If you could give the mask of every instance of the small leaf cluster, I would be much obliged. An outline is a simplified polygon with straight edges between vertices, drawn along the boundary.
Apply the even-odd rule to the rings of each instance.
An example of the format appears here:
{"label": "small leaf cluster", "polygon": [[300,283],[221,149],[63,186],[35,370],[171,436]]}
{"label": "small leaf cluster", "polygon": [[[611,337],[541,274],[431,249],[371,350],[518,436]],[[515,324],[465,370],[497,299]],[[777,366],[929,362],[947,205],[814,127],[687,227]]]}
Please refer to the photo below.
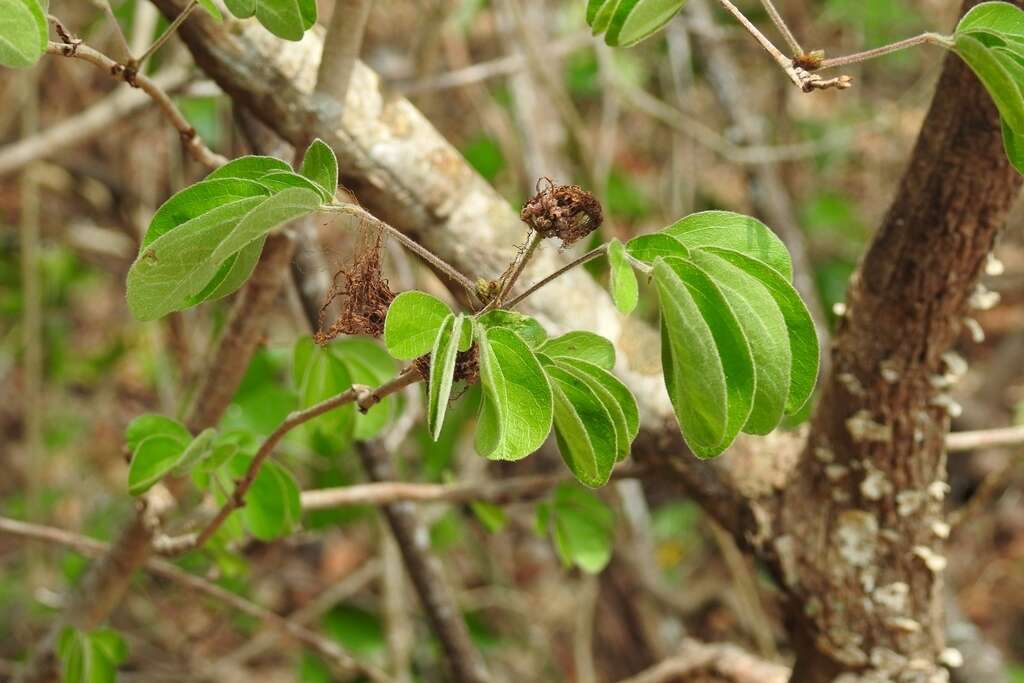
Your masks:
{"label": "small leaf cluster", "polygon": [[634,267],[649,275],[658,290],[664,381],[684,438],[698,457],[715,457],[729,446],[740,431],[764,435],[777,427],[784,415],[796,413],[810,397],[817,377],[819,345],[811,316],[792,284],[792,266],[788,250],[772,231],[754,218],[726,211],[710,211],[691,214],[659,232],[636,237],[623,246],[614,242],[609,247],[611,295],[620,309],[628,313],[637,303]]}
{"label": "small leaf cluster", "polygon": [[594,35],[604,34],[606,43],[612,46],[631,46],[645,39],[659,30],[682,8],[687,0],[588,0],[586,12],[586,21],[591,27]]}
{"label": "small leaf cluster", "polygon": [[32,66],[46,51],[48,44],[47,4],[38,0],[0,0],[0,65],[12,68],[26,68]]}
{"label": "small leaf cluster", "polygon": [[558,485],[553,491],[550,500],[540,503],[536,510],[537,531],[543,534],[549,534],[561,560],[566,567],[575,566],[588,573],[596,574],[602,571],[611,558],[614,540],[614,512],[596,494],[570,483]]}
{"label": "small leaf cluster", "polygon": [[210,174],[202,181],[179,192],[166,201],[155,213],[143,238],[139,255],[129,270],[127,281],[127,298],[131,313],[140,320],[152,320],[172,312],[232,294],[247,280],[259,259],[267,235],[287,222],[312,213],[331,201],[337,186],[337,160],[329,146],[317,139],[307,150],[299,172],[295,172],[287,163],[272,157],[248,156],[235,159]]}
{"label": "small leaf cluster", "polygon": [[472,316],[452,312],[445,303],[425,293],[414,291],[401,293],[390,305],[384,328],[384,342],[392,357],[411,361],[426,355],[428,371],[427,404],[428,430],[436,441],[439,435],[455,381],[466,378],[457,376],[457,354],[474,351],[482,390],[475,439],[476,452],[491,460],[520,460],[539,449],[553,429],[562,458],[579,481],[594,488],[607,482],[616,463],[626,457],[639,429],[639,415],[635,399],[625,385],[610,372],[616,360],[611,342],[593,333],[576,331],[551,339],[537,321],[526,315],[499,309]]}
{"label": "small leaf cluster", "polygon": [[[317,7],[316,0],[225,0],[225,4],[231,13],[239,18],[255,17],[265,28],[278,37],[294,41],[301,40],[305,32],[317,22]],[[201,4],[218,19],[220,14],[211,0],[202,0]]]}
{"label": "small leaf cluster", "polygon": [[117,666],[127,658],[128,650],[124,641],[118,633],[110,629],[98,629],[89,632],[68,627],[60,634],[57,650],[61,665],[61,683],[112,683],[116,680]]}
{"label": "small leaf cluster", "polygon": [[[217,430],[210,428],[193,437],[183,424],[155,413],[136,417],[125,430],[125,444],[132,452],[128,475],[129,494],[137,496],[144,493],[167,475],[190,476],[200,490],[211,491],[219,504],[223,504],[235,486],[235,481],[244,475],[252,460],[250,435],[237,433],[218,434]],[[271,540],[289,533],[298,525],[301,514],[298,485],[289,471],[277,462],[269,461],[261,467],[241,509],[234,512],[215,538],[226,540],[243,537],[244,530],[260,540]]]}
{"label": "small leaf cluster", "polygon": [[1002,122],[1004,146],[1011,162],[1018,171],[1024,174],[1024,11],[1007,2],[983,2],[972,8],[960,21],[953,36],[954,49],[976,74],[987,90],[998,108]]}

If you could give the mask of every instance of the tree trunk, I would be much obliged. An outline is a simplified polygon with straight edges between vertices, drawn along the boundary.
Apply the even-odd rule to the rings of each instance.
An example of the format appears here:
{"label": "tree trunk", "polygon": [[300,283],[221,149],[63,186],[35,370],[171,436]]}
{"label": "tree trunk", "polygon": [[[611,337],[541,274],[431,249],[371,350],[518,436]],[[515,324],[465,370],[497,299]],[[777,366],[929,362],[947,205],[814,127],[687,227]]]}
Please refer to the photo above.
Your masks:
{"label": "tree trunk", "polygon": [[948,680],[944,667],[957,656],[945,650],[942,581],[944,539],[949,531],[942,508],[946,487],[944,442],[951,408],[942,386],[961,370],[958,359],[945,355],[962,330],[970,296],[1021,181],[1005,157],[998,115],[983,87],[961,60],[948,55],[931,107],[889,212],[852,281],[832,352],[834,370],[824,387],[807,446],[782,496],[773,543],[779,572],[788,589],[798,657],[792,680],[801,682],[850,681],[899,680],[928,682]]}

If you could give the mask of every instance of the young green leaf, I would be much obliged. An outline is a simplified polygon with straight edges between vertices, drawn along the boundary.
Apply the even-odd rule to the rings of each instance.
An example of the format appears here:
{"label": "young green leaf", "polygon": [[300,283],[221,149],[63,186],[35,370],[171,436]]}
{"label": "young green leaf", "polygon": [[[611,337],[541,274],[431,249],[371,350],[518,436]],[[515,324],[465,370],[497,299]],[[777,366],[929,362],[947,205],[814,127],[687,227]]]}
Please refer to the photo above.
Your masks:
{"label": "young green leaf", "polygon": [[585,572],[596,574],[603,570],[611,558],[614,538],[614,512],[593,493],[572,484],[561,484],[554,490],[553,499],[548,509],[547,522],[554,525],[553,533],[556,549],[566,566],[575,565]]}
{"label": "young green leaf", "polygon": [[[204,291],[222,268],[241,251],[284,223],[312,212],[320,205],[320,196],[310,190],[290,188],[269,196],[253,196],[220,205],[168,229],[150,242],[145,241],[139,256],[129,271],[127,282],[129,308],[139,320],[151,320],[194,303],[193,296]],[[255,183],[233,179],[218,179],[207,183],[240,185],[247,184],[260,186]],[[150,232],[161,226],[155,217]],[[223,280],[214,290],[224,292]]]}
{"label": "young green leaf", "polygon": [[598,487],[607,483],[613,468],[619,458],[616,423],[608,407],[590,384],[571,372],[552,363],[545,366],[552,388],[554,403],[554,425],[558,447],[563,459],[575,477],[586,486]]}
{"label": "young green leaf", "polygon": [[208,174],[204,180],[208,181],[213,179],[232,178],[252,180],[258,180],[266,174],[274,172],[292,172],[291,167],[284,161],[273,157],[254,155],[247,155],[232,160]]}
{"label": "young green leaf", "polygon": [[121,637],[114,631],[107,629],[101,629],[91,633],[79,630],[69,626],[63,630],[59,637],[57,650],[61,663],[61,683],[115,683],[117,665],[126,658],[127,649]]}
{"label": "young green leaf", "polygon": [[991,32],[1024,38],[1024,12],[1017,7],[1007,2],[982,2],[971,8],[958,23],[956,30],[956,35],[971,31]]}
{"label": "young green leaf", "polygon": [[182,424],[170,418],[157,414],[144,414],[133,419],[125,429],[125,443],[129,451],[134,451],[146,438],[159,435],[169,437],[178,441],[183,447],[191,441],[192,435]]}
{"label": "young green leaf", "polygon": [[[308,337],[303,337],[296,342],[293,354],[293,381],[299,395],[299,405],[304,408],[314,405],[343,392],[352,386],[353,380],[346,363],[328,349],[319,347]],[[350,403],[334,409],[306,423],[308,429],[318,429],[325,430],[346,443],[353,437],[356,423],[356,410],[354,404]]]}
{"label": "young green leaf", "polygon": [[391,303],[386,316],[383,338],[388,352],[395,358],[401,360],[412,360],[431,351],[442,323],[452,312],[446,304],[431,295],[415,290],[401,292]]}
{"label": "young green leaf", "polygon": [[194,465],[210,456],[215,446],[217,431],[213,428],[207,428],[195,437],[184,449],[174,465],[173,471],[176,476],[185,476]]}
{"label": "young green leaf", "polygon": [[478,321],[484,328],[503,327],[514,331],[534,349],[547,341],[547,333],[541,325],[532,317],[516,312],[499,309],[495,309],[479,317]]}
{"label": "young green leaf", "polygon": [[301,40],[305,31],[312,27],[317,18],[316,0],[225,0],[227,7],[236,17],[247,18],[255,15],[261,24],[273,34],[285,39],[295,41]]}
{"label": "young green leaf", "polygon": [[1004,147],[1005,151],[1010,162],[1019,173],[1024,174],[1024,138],[1013,131],[1004,120],[1001,120],[1002,132]]}
{"label": "young green leaf", "polygon": [[588,5],[587,16],[595,34],[606,32],[605,40],[610,46],[628,46],[633,45],[650,36],[664,26],[685,5],[685,0],[607,0],[603,5],[593,1]]}
{"label": "young green leaf", "polygon": [[710,251],[695,249],[690,261],[715,282],[735,312],[738,321],[749,342],[756,380],[753,406],[743,430],[755,434],[768,434],[781,422],[790,387],[791,355],[785,320],[773,297],[757,279]]}
{"label": "young green leaf", "polygon": [[711,331],[691,293],[677,273],[663,259],[655,262],[653,274],[659,293],[662,340],[662,363],[666,387],[685,440],[697,455],[703,457],[713,454],[725,437],[727,425],[728,398],[725,372]]}
{"label": "young green leaf", "polygon": [[690,251],[684,244],[674,237],[664,233],[653,233],[635,237],[626,244],[626,250],[629,255],[638,260],[651,264],[657,257],[672,257],[689,258]]}
{"label": "young green leaf", "polygon": [[486,329],[478,325],[475,334],[479,351],[480,379],[483,390],[476,437],[476,449],[482,455],[494,460],[518,460],[537,450],[550,432],[552,424],[552,392],[545,373],[530,347],[513,331],[500,327]]}
{"label": "young green leaf", "polygon": [[325,201],[329,201],[333,198],[338,186],[338,164],[336,156],[332,148],[318,138],[306,150],[301,167],[301,174],[315,183],[326,193]]}
{"label": "young green leaf", "polygon": [[713,248],[708,251],[742,269],[761,283],[774,299],[785,321],[791,354],[791,368],[790,383],[785,409],[787,414],[794,414],[802,408],[813,392],[817,377],[820,351],[816,330],[810,313],[793,286],[773,269],[761,262],[746,255],[730,250]]}
{"label": "young green leaf", "polygon": [[26,68],[32,66],[46,51],[48,44],[48,26],[45,11],[38,0],[0,0],[0,66],[15,68]]}
{"label": "young green leaf", "polygon": [[448,316],[439,329],[430,357],[430,375],[427,389],[428,397],[427,423],[429,432],[434,440],[438,440],[447,408],[453,383],[460,335],[464,318],[462,314]]}
{"label": "young green leaf", "polygon": [[328,194],[320,185],[306,177],[290,171],[274,171],[266,173],[259,178],[258,182],[275,193],[288,188],[299,188],[308,190],[317,194],[324,203],[329,202],[333,196]]}
{"label": "young green leaf", "polygon": [[976,74],[992,98],[1004,121],[1016,132],[1024,132],[1024,96],[1012,73],[1012,62],[979,40],[975,32],[956,33],[955,38],[955,49],[958,54]]}
{"label": "young green leaf", "polygon": [[129,467],[128,476],[128,490],[130,495],[137,496],[145,492],[173,470],[185,449],[185,445],[175,438],[167,435],[154,435],[143,440],[134,451]]}
{"label": "young green leaf", "polygon": [[599,335],[585,331],[573,331],[547,341],[539,347],[538,351],[553,359],[563,357],[578,358],[592,363],[607,370],[612,369],[615,363],[615,349],[610,341]]}
{"label": "young green leaf", "polygon": [[[245,505],[237,512],[248,531],[257,539],[269,541],[289,533],[298,525],[301,515],[300,489],[290,472],[273,460],[269,460],[263,463],[251,487],[245,495]],[[251,461],[251,456],[238,453],[229,463],[227,467],[231,477],[236,478],[243,476]]]}
{"label": "young green leaf", "polygon": [[[581,359],[562,357],[553,362],[561,368],[571,372],[586,382],[609,408],[609,412],[621,413],[622,423],[616,420],[617,440],[624,444],[619,448],[620,460],[628,455],[629,447],[639,432],[639,412],[635,398],[629,389],[616,377],[605,369]],[[622,428],[620,434],[620,423]]]}
{"label": "young green leaf", "polygon": [[218,22],[223,22],[223,16],[220,10],[212,0],[198,0],[200,6]]}
{"label": "young green leaf", "polygon": [[713,247],[733,249],[765,263],[779,272],[788,280],[792,280],[792,267],[789,254],[784,244],[769,228],[755,218],[727,211],[706,211],[691,214],[661,231],[675,238],[691,249]]}
{"label": "young green leaf", "polygon": [[620,312],[627,314],[631,313],[637,306],[639,297],[638,283],[632,267],[628,260],[624,246],[619,240],[613,239],[608,246],[608,258],[610,269],[610,281],[609,285],[613,301]]}

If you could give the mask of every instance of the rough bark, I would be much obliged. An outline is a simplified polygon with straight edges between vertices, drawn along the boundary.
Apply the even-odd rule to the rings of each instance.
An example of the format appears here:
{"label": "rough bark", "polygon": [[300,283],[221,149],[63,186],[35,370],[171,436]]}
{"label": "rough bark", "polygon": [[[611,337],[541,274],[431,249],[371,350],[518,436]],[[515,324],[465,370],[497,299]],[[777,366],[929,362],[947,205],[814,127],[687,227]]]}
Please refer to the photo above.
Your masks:
{"label": "rough bark", "polygon": [[773,552],[790,597],[799,650],[793,681],[830,681],[845,673],[844,681],[904,680],[928,682],[945,680],[942,575],[945,525],[942,505],[946,487],[944,440],[950,415],[933,380],[953,370],[943,356],[958,337],[973,289],[1021,182],[1005,158],[997,112],[977,79],[957,57],[949,54],[915,148],[887,214],[849,287],[846,314],[839,323],[832,352],[834,373],[826,380],[805,451],[781,498],[775,523],[762,547]]}

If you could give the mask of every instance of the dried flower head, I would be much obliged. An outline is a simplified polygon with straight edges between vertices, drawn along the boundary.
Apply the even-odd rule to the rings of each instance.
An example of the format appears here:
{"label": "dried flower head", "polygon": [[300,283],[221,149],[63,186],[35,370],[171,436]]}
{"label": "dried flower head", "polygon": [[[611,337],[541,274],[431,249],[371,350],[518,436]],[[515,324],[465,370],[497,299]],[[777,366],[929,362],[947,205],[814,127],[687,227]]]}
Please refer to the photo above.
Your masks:
{"label": "dried flower head", "polygon": [[[395,296],[381,274],[381,258],[382,234],[366,231],[361,235],[351,263],[343,267],[336,273],[326,299],[321,308],[319,326],[315,339],[318,344],[323,344],[342,334],[378,337],[382,334],[388,309]],[[342,297],[341,314],[325,331],[324,326],[324,315],[329,305],[338,297]],[[339,279],[344,279],[344,284],[339,283]]]}
{"label": "dried flower head", "polygon": [[793,64],[808,71],[813,71],[819,68],[825,57],[825,50],[815,50],[810,52],[805,52],[794,57]]}
{"label": "dried flower head", "polygon": [[[541,178],[537,184],[537,193],[524,204],[520,214],[523,221],[544,238],[557,237],[561,239],[564,246],[572,244],[587,236],[603,223],[603,213],[600,203],[591,193],[576,185],[555,185],[549,178]],[[547,188],[540,189],[543,182],[547,182]]]}

